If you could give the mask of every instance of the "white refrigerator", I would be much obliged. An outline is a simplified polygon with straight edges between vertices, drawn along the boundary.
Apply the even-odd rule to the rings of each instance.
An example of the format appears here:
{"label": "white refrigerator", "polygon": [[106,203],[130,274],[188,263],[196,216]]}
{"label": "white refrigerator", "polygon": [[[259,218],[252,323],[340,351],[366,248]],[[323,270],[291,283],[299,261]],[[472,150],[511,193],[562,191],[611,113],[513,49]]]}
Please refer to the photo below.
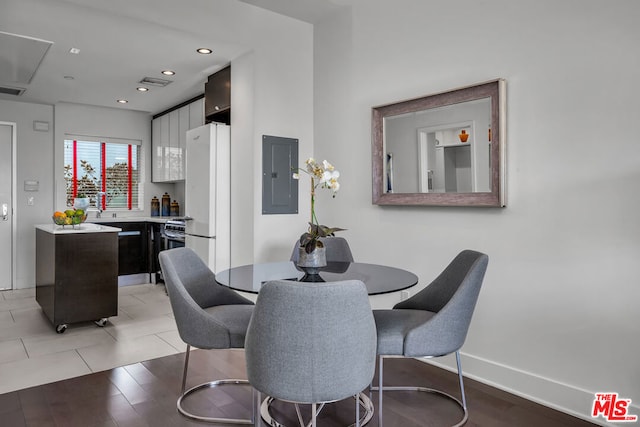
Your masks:
{"label": "white refrigerator", "polygon": [[230,129],[228,125],[212,123],[187,131],[186,138],[185,211],[185,245],[195,251],[215,273],[230,268]]}

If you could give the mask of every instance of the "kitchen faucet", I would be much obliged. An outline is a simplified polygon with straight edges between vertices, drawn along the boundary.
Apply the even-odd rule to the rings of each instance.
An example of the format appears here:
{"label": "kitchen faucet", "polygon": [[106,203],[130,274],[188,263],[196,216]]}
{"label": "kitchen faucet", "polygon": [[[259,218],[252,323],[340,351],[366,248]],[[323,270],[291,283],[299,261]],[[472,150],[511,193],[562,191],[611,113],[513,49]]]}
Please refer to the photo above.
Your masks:
{"label": "kitchen faucet", "polygon": [[98,192],[96,195],[96,207],[97,211],[96,218],[100,218],[103,211],[102,201],[102,197],[106,195],[106,192]]}

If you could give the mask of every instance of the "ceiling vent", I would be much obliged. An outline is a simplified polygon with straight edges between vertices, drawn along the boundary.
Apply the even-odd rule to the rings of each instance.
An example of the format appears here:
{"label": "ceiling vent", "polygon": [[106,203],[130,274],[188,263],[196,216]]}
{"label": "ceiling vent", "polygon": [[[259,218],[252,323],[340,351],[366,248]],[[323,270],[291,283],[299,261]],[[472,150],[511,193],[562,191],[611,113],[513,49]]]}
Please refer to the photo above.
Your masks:
{"label": "ceiling vent", "polygon": [[20,96],[24,93],[26,89],[22,88],[17,88],[4,86],[0,86],[0,93],[3,94],[7,94],[11,95]]}
{"label": "ceiling vent", "polygon": [[0,32],[0,80],[12,84],[24,85],[30,84],[36,72],[53,42],[2,32]]}
{"label": "ceiling vent", "polygon": [[164,87],[171,83],[171,81],[169,80],[157,78],[149,77],[144,77],[139,83],[157,87]]}

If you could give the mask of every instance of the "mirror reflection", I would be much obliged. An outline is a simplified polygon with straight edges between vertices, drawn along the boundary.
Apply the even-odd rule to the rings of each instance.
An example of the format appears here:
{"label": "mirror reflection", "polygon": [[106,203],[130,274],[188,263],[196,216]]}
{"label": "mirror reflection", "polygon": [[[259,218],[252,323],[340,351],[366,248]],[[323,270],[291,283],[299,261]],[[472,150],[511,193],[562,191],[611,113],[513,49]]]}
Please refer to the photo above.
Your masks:
{"label": "mirror reflection", "polygon": [[499,207],[505,206],[504,195],[505,156],[504,145],[505,123],[505,82],[501,79],[449,91],[372,108],[372,178],[373,184],[372,199],[374,204],[387,205],[476,206]]}
{"label": "mirror reflection", "polygon": [[454,193],[491,192],[490,176],[491,118],[490,97],[478,100],[432,109],[403,114],[384,118],[384,138],[387,163],[385,178],[385,191],[389,193]]}

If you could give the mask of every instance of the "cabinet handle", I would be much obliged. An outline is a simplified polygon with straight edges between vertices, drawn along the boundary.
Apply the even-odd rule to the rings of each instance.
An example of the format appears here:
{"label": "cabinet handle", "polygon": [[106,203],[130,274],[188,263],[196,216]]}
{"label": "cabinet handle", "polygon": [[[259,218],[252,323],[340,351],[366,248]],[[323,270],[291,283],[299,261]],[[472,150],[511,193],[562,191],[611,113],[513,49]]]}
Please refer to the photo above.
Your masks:
{"label": "cabinet handle", "polygon": [[7,203],[3,203],[2,206],[2,217],[3,221],[8,221],[8,205]]}

